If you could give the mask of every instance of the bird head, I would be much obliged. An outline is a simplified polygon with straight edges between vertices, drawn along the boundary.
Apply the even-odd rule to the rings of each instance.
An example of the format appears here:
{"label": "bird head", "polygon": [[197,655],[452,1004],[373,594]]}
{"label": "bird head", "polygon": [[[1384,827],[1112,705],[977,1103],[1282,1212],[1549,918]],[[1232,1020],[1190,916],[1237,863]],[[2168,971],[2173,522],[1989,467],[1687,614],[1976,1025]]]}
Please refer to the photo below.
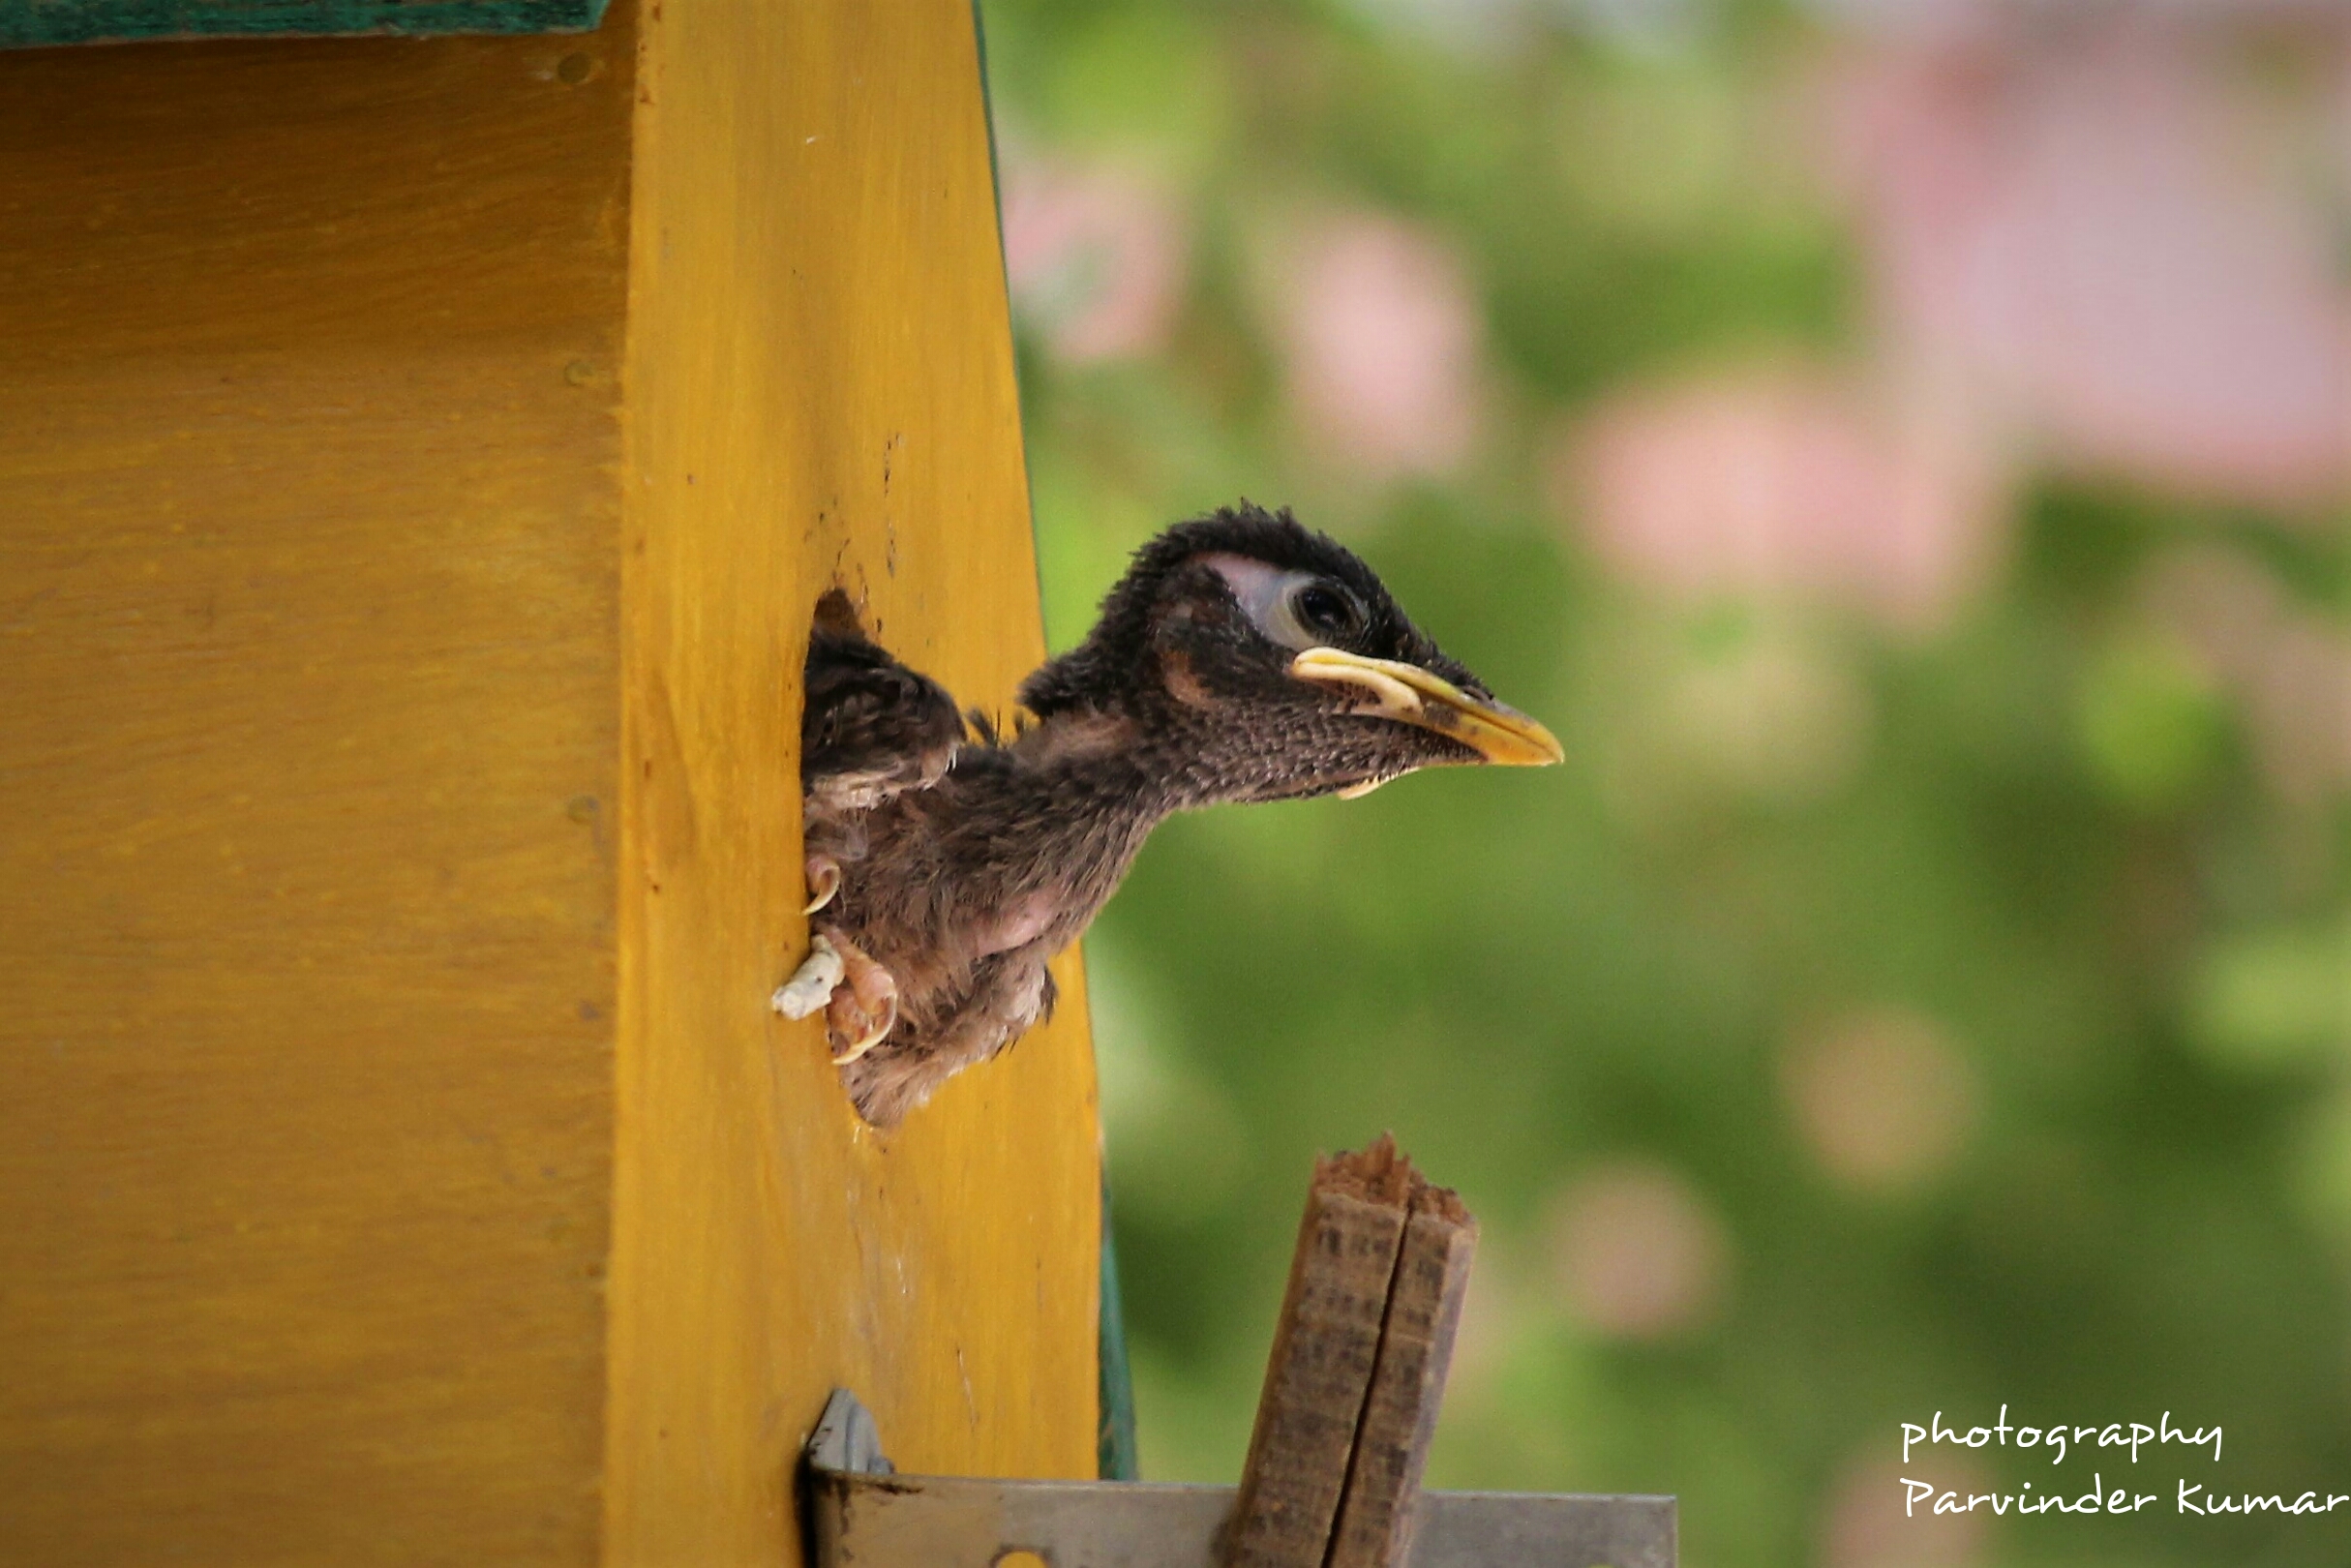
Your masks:
{"label": "bird head", "polygon": [[1171,528],[1138,551],[1085,644],[1038,670],[1021,688],[1021,702],[1049,724],[1059,715],[1091,714],[1125,720],[1148,764],[1184,787],[1187,803],[1361,794],[1422,767],[1453,765],[1542,766],[1561,760],[1561,749],[1547,728],[1506,705],[1411,622],[1369,567],[1344,548],[1289,517],[1245,504]]}

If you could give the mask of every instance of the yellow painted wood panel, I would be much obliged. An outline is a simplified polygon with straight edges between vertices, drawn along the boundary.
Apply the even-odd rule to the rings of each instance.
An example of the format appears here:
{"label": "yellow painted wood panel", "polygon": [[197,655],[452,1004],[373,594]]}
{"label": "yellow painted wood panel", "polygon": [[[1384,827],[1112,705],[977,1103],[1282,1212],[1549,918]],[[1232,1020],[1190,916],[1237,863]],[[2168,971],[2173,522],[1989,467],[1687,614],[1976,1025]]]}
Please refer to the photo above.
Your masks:
{"label": "yellow painted wood panel", "polygon": [[833,1383],[854,1385],[874,1408],[892,1457],[910,1469],[1076,1476],[1094,1467],[1099,1178],[1094,1092],[1078,970],[1066,962],[1062,1014],[997,1062],[960,1076],[888,1139],[862,1130],[842,1096],[815,1022],[782,1022],[766,997],[805,949],[798,847],[797,674],[815,595],[836,578],[862,597],[885,644],[971,702],[1001,709],[1042,652],[1007,315],[972,13],[964,0],[878,5],[647,0],[643,14],[629,353],[619,1128],[606,1496],[610,1562],[720,1564],[797,1561],[786,1488],[794,1453]]}
{"label": "yellow painted wood panel", "polygon": [[669,0],[616,18],[594,39],[172,45],[0,55],[0,1562],[790,1562],[798,1550],[784,1491],[793,1454],[832,1383],[858,1386],[909,1466],[1070,1476],[1092,1468],[1099,1183],[1081,975],[1065,963],[1063,1016],[883,1141],[855,1123],[811,1026],[774,1020],[765,996],[804,946],[797,862],[797,675],[812,600],[836,577],[863,596],[886,641],[969,700],[1001,708],[1041,649],[984,123],[969,8]]}
{"label": "yellow painted wood panel", "polygon": [[626,28],[594,39],[166,45],[0,54],[0,1553],[10,1563],[585,1563],[596,1555],[612,1133],[621,341],[632,63]]}

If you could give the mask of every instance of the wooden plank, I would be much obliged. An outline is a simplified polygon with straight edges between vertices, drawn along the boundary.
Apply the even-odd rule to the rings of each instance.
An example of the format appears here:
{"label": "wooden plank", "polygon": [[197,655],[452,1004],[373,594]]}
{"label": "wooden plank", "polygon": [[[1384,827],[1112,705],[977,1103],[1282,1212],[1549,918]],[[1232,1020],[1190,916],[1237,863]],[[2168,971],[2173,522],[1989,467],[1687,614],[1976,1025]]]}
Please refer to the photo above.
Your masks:
{"label": "wooden plank", "polygon": [[92,43],[230,36],[281,36],[509,34],[593,30],[602,16],[606,0],[0,0],[0,48]]}
{"label": "wooden plank", "polygon": [[595,1556],[612,1128],[621,338],[632,49],[625,30],[591,39],[123,46],[0,55],[0,1559],[28,1563],[586,1563]]}
{"label": "wooden plank", "polygon": [[619,1130],[605,1503],[611,1562],[778,1563],[798,1560],[787,1485],[798,1448],[835,1383],[858,1389],[905,1465],[929,1470],[1082,1478],[1094,1467],[1099,1169],[1081,976],[1065,962],[1061,1015],[991,1065],[961,1074],[897,1133],[878,1138],[854,1118],[828,1059],[820,1024],[774,1018],[767,997],[805,950],[798,846],[796,678],[816,594],[837,578],[863,600],[884,643],[970,701],[1000,709],[1041,653],[1013,373],[972,11],[962,0],[883,4],[646,4],[634,192],[625,570]]}
{"label": "wooden plank", "polygon": [[1366,1150],[1316,1161],[1226,1547],[1226,1568],[1322,1568],[1372,1375],[1414,1175],[1385,1134]]}
{"label": "wooden plank", "polygon": [[1373,1371],[1327,1559],[1327,1568],[1401,1568],[1407,1559],[1415,1524],[1415,1504],[1436,1425],[1477,1240],[1476,1222],[1454,1191],[1423,1184],[1413,1192],[1397,1261]]}

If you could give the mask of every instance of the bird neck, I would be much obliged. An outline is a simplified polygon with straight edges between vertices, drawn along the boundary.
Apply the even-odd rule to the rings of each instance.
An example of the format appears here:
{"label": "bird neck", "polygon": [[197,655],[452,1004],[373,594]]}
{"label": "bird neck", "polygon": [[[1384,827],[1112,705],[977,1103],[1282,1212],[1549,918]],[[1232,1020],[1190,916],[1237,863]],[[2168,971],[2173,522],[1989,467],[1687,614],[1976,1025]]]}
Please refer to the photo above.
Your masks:
{"label": "bird neck", "polygon": [[1082,821],[1069,826],[1130,829],[1142,835],[1164,817],[1190,804],[1180,771],[1166,767],[1162,746],[1151,740],[1152,727],[1124,714],[1093,711],[1054,713],[1022,733],[1010,747],[1026,789],[1036,797],[1071,804]]}
{"label": "bird neck", "polygon": [[1032,786],[1041,785],[1053,795],[1090,800],[1097,820],[1115,819],[1143,832],[1176,812],[1253,798],[1262,784],[1247,759],[1222,756],[1218,748],[1222,733],[1216,727],[1187,721],[1191,714],[1160,711],[1139,715],[1117,711],[1057,711],[1021,734],[1011,747]]}
{"label": "bird neck", "polygon": [[938,789],[900,796],[899,808],[938,823],[947,860],[956,866],[957,896],[976,910],[1017,913],[1020,938],[1055,951],[1081,932],[1118,885],[1155,825],[1183,804],[1152,769],[1134,727],[1102,715],[1056,713],[1002,742],[967,746]]}

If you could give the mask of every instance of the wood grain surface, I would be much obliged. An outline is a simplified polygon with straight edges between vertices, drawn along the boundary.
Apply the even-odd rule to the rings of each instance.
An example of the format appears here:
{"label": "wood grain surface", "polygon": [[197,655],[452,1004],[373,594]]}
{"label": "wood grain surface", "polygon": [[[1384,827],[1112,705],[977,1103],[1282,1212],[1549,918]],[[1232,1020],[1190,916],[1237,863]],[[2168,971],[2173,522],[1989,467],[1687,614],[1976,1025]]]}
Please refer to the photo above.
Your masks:
{"label": "wood grain surface", "polygon": [[[629,56],[606,39],[135,46],[0,54],[0,1562],[374,1562],[588,1560],[594,1556],[612,1150],[620,410]],[[598,62],[592,80],[558,77],[571,54]]]}
{"label": "wood grain surface", "polygon": [[817,592],[837,580],[860,600],[881,642],[971,703],[1001,711],[1042,649],[1009,325],[973,15],[962,0],[883,5],[669,4],[647,8],[634,205],[627,506],[621,919],[621,1117],[606,1504],[614,1562],[769,1563],[793,1560],[787,1487],[793,1455],[834,1383],[852,1385],[874,1412],[890,1457],[906,1470],[1071,1477],[1094,1472],[1099,1141],[1080,973],[1065,961],[1060,1016],[989,1066],[964,1073],[887,1139],[867,1131],[844,1101],[816,1020],[775,1018],[767,998],[806,950],[797,825],[797,675]]}
{"label": "wood grain surface", "polygon": [[859,1130],[810,1026],[772,1019],[764,999],[799,953],[795,685],[809,606],[836,575],[865,596],[887,642],[972,701],[1001,704],[1040,648],[1011,364],[970,8],[671,0],[614,12],[589,38],[166,45],[0,54],[0,1562],[793,1562],[799,1548],[785,1494],[790,1459],[834,1381],[854,1383],[910,1468],[1089,1474],[1095,1412],[1097,1142],[1080,976],[1068,966],[1061,1021],[955,1083],[887,1144]]}
{"label": "wood grain surface", "polygon": [[1320,1159],[1312,1175],[1223,1557],[1226,1568],[1321,1568],[1329,1548],[1373,1372],[1415,1173],[1385,1134],[1365,1150]]}
{"label": "wood grain surface", "polygon": [[1476,1245],[1477,1223],[1453,1191],[1422,1184],[1413,1191],[1343,1495],[1334,1525],[1326,1568],[1402,1568],[1408,1557],[1419,1490],[1436,1427]]}

